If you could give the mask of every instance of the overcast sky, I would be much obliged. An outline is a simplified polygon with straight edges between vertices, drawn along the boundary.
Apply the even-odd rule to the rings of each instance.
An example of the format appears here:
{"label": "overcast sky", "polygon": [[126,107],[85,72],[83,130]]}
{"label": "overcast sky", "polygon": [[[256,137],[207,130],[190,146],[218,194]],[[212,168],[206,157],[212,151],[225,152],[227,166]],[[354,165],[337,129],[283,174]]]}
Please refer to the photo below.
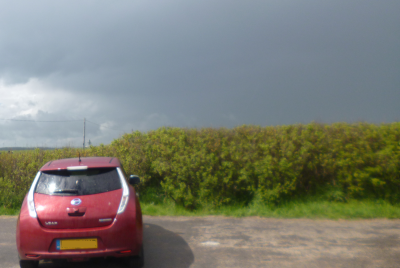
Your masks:
{"label": "overcast sky", "polygon": [[[245,124],[255,124],[263,126],[318,122],[326,123],[363,121],[373,123],[400,121],[400,0],[334,0],[289,0],[261,1],[211,0],[191,1],[183,0],[53,1],[12,1],[0,0],[0,146],[82,146],[83,118],[87,118],[86,139],[95,145],[102,143],[107,144],[124,133],[134,130],[146,131],[165,126],[190,127],[233,127]],[[37,121],[11,121],[5,119]],[[62,122],[39,122],[77,120]]]}

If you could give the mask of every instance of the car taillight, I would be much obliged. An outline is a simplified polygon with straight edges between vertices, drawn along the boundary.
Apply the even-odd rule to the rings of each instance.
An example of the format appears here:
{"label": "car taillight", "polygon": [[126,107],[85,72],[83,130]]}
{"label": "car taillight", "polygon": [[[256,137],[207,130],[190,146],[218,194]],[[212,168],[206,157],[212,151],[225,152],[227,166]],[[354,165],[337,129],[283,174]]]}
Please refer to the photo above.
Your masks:
{"label": "car taillight", "polygon": [[126,182],[126,180],[120,168],[117,168],[117,172],[118,172],[123,190],[123,192],[118,210],[117,214],[119,214],[123,213],[128,203],[129,197],[129,188]]}
{"label": "car taillight", "polygon": [[36,218],[37,216],[36,209],[35,211],[34,196],[34,191],[38,180],[40,176],[41,172],[38,172],[33,182],[29,191],[27,199],[29,214],[31,217]]}

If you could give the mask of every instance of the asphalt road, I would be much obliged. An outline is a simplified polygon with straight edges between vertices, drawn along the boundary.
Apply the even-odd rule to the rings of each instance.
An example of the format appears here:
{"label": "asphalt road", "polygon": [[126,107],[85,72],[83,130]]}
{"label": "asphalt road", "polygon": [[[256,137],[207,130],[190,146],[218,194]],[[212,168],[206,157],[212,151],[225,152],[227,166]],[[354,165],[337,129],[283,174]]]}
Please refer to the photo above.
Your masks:
{"label": "asphalt road", "polygon": [[[374,267],[400,267],[400,220],[364,220],[344,221],[293,219],[239,218],[213,217],[154,217],[144,216],[144,240],[145,262],[145,268],[232,267]],[[0,220],[0,268],[19,268],[15,242],[15,231],[16,217],[8,217],[2,216]],[[81,263],[53,262],[41,262],[39,267],[45,268],[65,267],[84,268],[123,267],[122,263],[114,259],[107,260],[97,260]]]}

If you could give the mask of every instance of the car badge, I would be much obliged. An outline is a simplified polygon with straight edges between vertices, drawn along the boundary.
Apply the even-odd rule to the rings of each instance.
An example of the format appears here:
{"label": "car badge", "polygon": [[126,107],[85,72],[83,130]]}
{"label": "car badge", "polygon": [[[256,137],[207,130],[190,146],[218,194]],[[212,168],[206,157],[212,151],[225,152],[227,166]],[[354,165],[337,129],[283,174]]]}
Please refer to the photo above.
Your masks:
{"label": "car badge", "polygon": [[72,200],[71,201],[71,205],[75,205],[76,206],[81,204],[82,203],[81,199],[77,198],[76,198]]}
{"label": "car badge", "polygon": [[59,223],[55,221],[48,221],[44,223],[47,225],[56,225]]}

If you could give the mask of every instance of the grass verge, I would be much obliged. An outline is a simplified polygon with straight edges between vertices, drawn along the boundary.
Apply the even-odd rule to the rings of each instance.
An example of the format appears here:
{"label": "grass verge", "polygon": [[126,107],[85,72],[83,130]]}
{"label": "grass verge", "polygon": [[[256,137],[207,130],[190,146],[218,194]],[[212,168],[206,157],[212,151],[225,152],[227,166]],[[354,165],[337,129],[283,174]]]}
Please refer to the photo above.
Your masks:
{"label": "grass verge", "polygon": [[[142,211],[143,215],[160,216],[202,216],[215,215],[237,217],[244,217],[255,216],[275,218],[298,218],[321,219],[370,219],[377,218],[400,219],[400,205],[394,205],[382,200],[348,200],[348,202],[343,202],[327,201],[316,198],[311,198],[303,200],[298,200],[288,201],[278,206],[269,206],[261,202],[254,202],[246,206],[225,206],[218,208],[214,208],[211,206],[204,206],[193,211],[187,210],[182,207],[176,205],[171,201],[169,201],[155,190],[150,190],[140,196]],[[18,215],[20,209],[9,209],[0,207],[0,215]]]}
{"label": "grass verge", "polygon": [[384,201],[368,201],[351,200],[346,203],[341,203],[325,201],[317,201],[289,202],[283,205],[276,207],[271,207],[266,205],[254,204],[247,206],[228,206],[217,208],[204,207],[193,211],[189,211],[172,203],[162,203],[158,204],[142,202],[141,206],[144,215],[161,216],[196,216],[219,215],[237,217],[243,217],[254,216],[278,218],[299,218],[322,219],[368,219],[377,218],[400,219],[400,207]]}
{"label": "grass verge", "polygon": [[197,216],[218,215],[236,217],[244,217],[255,216],[277,218],[299,218],[322,219],[370,219],[377,218],[400,219],[400,205],[395,205],[383,200],[348,200],[344,198],[336,198],[337,201],[328,201],[327,198],[331,198],[332,194],[328,191],[321,190],[321,194],[314,196],[310,196],[287,201],[277,206],[271,206],[264,203],[259,198],[255,198],[253,202],[246,206],[241,205],[225,206],[218,208],[214,208],[211,206],[207,206],[191,211],[187,210],[182,207],[175,204],[167,199],[160,189],[148,188],[145,192],[141,192],[140,196],[142,211],[144,215],[160,216]]}
{"label": "grass verge", "polygon": [[3,215],[18,215],[20,210],[20,209],[5,208],[1,207],[0,208],[0,216]]}

